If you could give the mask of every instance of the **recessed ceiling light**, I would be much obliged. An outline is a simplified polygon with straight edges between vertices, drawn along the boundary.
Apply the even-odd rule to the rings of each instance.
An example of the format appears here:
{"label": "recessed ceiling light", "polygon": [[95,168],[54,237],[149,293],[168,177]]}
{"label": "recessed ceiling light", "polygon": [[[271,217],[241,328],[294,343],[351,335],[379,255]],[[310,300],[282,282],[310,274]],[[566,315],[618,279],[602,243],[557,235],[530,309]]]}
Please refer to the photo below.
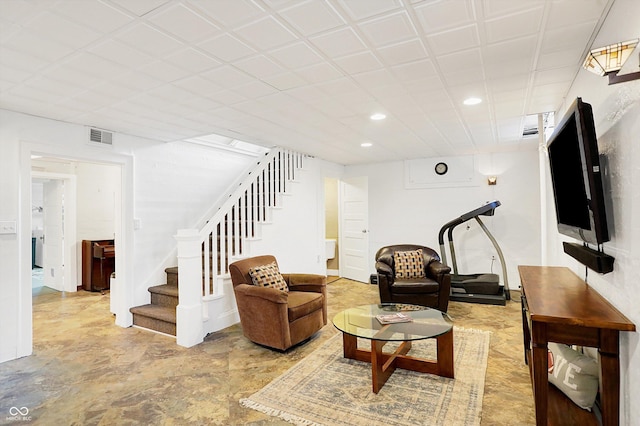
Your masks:
{"label": "recessed ceiling light", "polygon": [[482,102],[482,99],[475,97],[471,97],[466,99],[462,102],[466,105],[476,105]]}
{"label": "recessed ceiling light", "polygon": [[359,146],[367,148],[372,146],[372,143],[370,142],[364,142]]}
{"label": "recessed ceiling light", "polygon": [[372,115],[371,114],[370,119],[372,120],[379,121],[377,120],[382,120],[386,118],[386,115],[382,113],[376,113]]}

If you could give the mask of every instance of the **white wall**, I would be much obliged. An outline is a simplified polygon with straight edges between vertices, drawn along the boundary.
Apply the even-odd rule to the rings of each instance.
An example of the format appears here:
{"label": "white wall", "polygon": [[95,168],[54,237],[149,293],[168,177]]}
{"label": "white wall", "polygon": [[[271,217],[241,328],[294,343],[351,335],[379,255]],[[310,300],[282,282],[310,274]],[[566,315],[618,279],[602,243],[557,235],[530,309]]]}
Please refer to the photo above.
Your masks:
{"label": "white wall", "polygon": [[[613,215],[610,219],[611,241],[604,244],[605,252],[615,257],[614,271],[603,276],[589,270],[587,278],[588,283],[640,328],[640,286],[638,282],[640,271],[640,162],[640,148],[638,144],[640,132],[640,80],[609,86],[607,77],[600,77],[581,69],[560,111],[561,117],[572,101],[579,97],[592,105],[600,154],[606,156],[609,172],[604,178],[605,196],[612,201]],[[620,424],[637,424],[640,414],[640,333],[622,332],[620,340],[621,381],[621,399]],[[598,47],[638,37],[640,25],[640,2],[630,1],[616,1],[613,6],[608,17],[592,46]],[[562,252],[562,242],[569,239],[557,233],[550,178],[547,174],[541,181],[544,186],[542,190],[546,192],[549,211],[547,215],[548,227],[545,231],[548,239],[546,250],[550,265],[568,266],[581,278],[585,279],[585,267]],[[548,159],[544,165],[548,169]],[[634,55],[640,54],[637,48]]]}
{"label": "white wall", "polygon": [[[121,297],[124,304],[116,321],[120,325],[129,325],[128,308],[148,301],[147,287],[163,278],[159,266],[168,260],[176,245],[173,237],[177,229],[193,227],[200,220],[203,213],[216,203],[233,181],[257,160],[253,157],[184,143],[166,143],[120,134],[114,135],[114,145],[112,149],[88,145],[87,127],[0,110],[0,221],[16,221],[18,234],[0,235],[0,362],[31,354],[31,284],[30,280],[31,248],[30,154],[35,153],[81,160],[121,165],[123,205],[121,219],[123,240],[115,262],[120,265],[125,261],[117,257],[126,255],[129,269],[121,271],[125,282],[117,281],[126,288]],[[133,217],[140,219],[141,229],[133,231]],[[175,256],[171,262],[175,265]]]}
{"label": "white wall", "polygon": [[[475,166],[479,174],[488,171],[498,176],[498,184],[490,187],[483,178],[477,186],[406,189],[404,182],[404,162],[397,162],[346,167],[345,176],[367,176],[369,183],[369,218],[370,236],[369,245],[370,269],[374,271],[374,255],[379,248],[391,244],[413,243],[426,245],[440,253],[437,234],[444,224],[496,198],[502,205],[496,209],[495,216],[481,218],[498,242],[504,254],[511,289],[517,289],[519,284],[517,269],[518,264],[538,264],[540,260],[539,181],[537,148],[533,146],[528,151],[480,155],[476,157]],[[454,237],[459,273],[491,272],[492,255],[497,255],[491,243],[474,219],[454,229]],[[502,276],[501,266],[496,259],[492,270]]]}

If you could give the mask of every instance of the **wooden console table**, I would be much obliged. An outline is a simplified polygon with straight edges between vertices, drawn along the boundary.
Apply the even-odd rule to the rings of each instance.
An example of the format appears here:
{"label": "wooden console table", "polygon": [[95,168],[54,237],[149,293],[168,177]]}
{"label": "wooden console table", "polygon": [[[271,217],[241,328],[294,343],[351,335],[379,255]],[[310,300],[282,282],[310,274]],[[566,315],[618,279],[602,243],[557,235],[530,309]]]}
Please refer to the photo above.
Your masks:
{"label": "wooden console table", "polygon": [[530,368],[535,402],[536,424],[540,426],[549,424],[582,425],[598,424],[595,415],[576,406],[558,390],[548,384],[548,367],[547,342],[554,342],[598,348],[601,372],[600,389],[600,402],[603,426],[619,425],[619,331],[635,331],[635,325],[569,269],[562,267],[519,266],[522,289],[522,306],[525,359]]}

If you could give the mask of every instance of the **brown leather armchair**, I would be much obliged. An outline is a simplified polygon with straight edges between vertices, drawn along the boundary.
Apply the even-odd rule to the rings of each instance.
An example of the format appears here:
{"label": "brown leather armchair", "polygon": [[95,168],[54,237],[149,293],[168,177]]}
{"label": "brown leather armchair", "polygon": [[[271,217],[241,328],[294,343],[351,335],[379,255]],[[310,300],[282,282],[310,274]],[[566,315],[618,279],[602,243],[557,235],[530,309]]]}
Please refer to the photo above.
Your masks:
{"label": "brown leather armchair", "polygon": [[237,306],[244,335],[253,342],[283,351],[309,338],[327,323],[326,276],[310,274],[281,274],[287,284],[288,292],[254,285],[249,272],[252,268],[276,262],[275,256],[264,255],[237,261],[229,265]]}
{"label": "brown leather armchair", "polygon": [[[447,312],[451,285],[451,278],[450,274],[451,268],[441,263],[439,255],[432,249],[424,246],[407,244],[386,246],[378,250],[375,256],[376,268],[379,278],[378,283],[381,303],[404,303],[413,304],[435,308],[443,312]],[[418,278],[397,278],[396,267],[393,253],[400,252],[414,251],[422,248],[424,272],[424,277]]]}

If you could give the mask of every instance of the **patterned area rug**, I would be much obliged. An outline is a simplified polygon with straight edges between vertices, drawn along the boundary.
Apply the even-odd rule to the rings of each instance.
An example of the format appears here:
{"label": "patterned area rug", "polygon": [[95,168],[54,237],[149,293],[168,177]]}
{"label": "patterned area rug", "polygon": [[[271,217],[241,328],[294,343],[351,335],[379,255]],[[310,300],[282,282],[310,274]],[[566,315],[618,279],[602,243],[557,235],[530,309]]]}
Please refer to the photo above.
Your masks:
{"label": "patterned area rug", "polygon": [[[342,358],[342,334],[332,337],[318,349],[268,385],[250,397],[239,401],[242,405],[285,420],[298,425],[351,425],[355,426],[388,425],[480,425],[481,412],[490,336],[489,332],[454,327],[454,355],[455,379],[397,369],[377,395],[372,392],[371,364]],[[435,339],[414,342],[409,355],[431,359],[435,359]],[[368,348],[369,341],[359,341],[358,347]],[[389,352],[391,348],[387,345],[384,352]]]}

